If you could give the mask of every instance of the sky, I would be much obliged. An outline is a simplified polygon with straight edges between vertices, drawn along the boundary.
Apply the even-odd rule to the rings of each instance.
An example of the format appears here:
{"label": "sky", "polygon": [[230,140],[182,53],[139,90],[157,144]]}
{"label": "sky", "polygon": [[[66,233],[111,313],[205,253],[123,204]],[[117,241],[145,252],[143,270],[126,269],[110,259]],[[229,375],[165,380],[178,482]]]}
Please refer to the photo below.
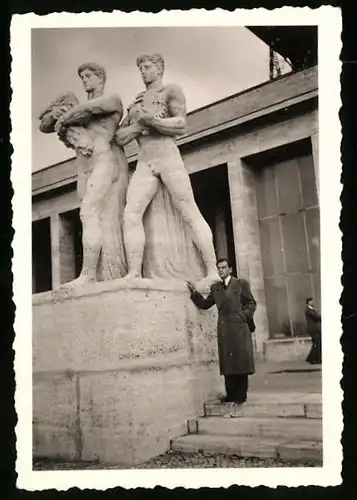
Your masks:
{"label": "sky", "polygon": [[65,147],[57,138],[55,134],[44,134],[39,131],[39,115],[45,106],[63,92],[73,91],[81,101],[86,97],[76,70],[81,63],[90,61],[102,64],[107,72],[106,92],[118,92],[126,108],[135,95],[144,88],[135,62],[138,54],[159,52],[165,58],[165,69],[164,82],[179,84],[186,95],[188,112],[268,80],[269,76],[269,52],[267,46],[244,27],[165,27],[85,28],[43,28],[33,29],[31,49],[32,59],[32,169],[37,170],[73,156],[73,151]]}

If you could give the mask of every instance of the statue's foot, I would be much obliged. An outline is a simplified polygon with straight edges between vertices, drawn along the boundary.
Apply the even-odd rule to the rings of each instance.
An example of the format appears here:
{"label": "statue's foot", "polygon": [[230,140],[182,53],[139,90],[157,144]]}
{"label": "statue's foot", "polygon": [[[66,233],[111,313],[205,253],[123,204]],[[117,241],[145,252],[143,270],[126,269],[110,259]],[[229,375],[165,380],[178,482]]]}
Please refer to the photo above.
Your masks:
{"label": "statue's foot", "polygon": [[122,280],[129,281],[127,280],[137,279],[142,277],[140,273],[134,272],[129,272],[125,277],[121,278]]}
{"label": "statue's foot", "polygon": [[60,286],[60,288],[75,288],[95,283],[96,282],[95,278],[85,275],[80,275],[79,277],[69,282],[65,283]]}

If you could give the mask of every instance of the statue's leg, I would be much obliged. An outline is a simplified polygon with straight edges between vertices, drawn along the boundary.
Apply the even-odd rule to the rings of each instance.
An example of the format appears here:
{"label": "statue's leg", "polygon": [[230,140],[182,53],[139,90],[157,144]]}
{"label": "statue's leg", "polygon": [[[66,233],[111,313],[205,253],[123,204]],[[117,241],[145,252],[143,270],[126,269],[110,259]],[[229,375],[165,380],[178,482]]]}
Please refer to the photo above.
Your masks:
{"label": "statue's leg", "polygon": [[162,169],[161,177],[164,184],[165,184],[171,195],[173,203],[180,213],[183,220],[190,226],[192,233],[194,242],[201,254],[207,271],[207,277],[217,280],[216,259],[213,243],[212,234],[210,228],[200,212],[195,201],[189,176],[183,165],[171,166]]}
{"label": "statue's leg", "polygon": [[145,163],[138,162],[135,173],[130,181],[127,193],[127,201],[124,213],[124,241],[128,265],[128,274],[125,278],[141,277],[143,257],[145,242],[145,233],[143,223],[143,217],[147,207],[153,198],[158,189],[159,181],[158,177],[152,174],[152,173]]}
{"label": "statue's leg", "polygon": [[103,241],[102,227],[100,221],[101,212],[106,202],[106,198],[112,184],[113,169],[114,165],[111,157],[107,155],[98,155],[99,157],[93,170],[87,181],[86,190],[82,203],[80,211],[83,229],[83,265],[81,274],[87,276],[92,282],[96,280],[97,267],[101,248]]}
{"label": "statue's leg", "polygon": [[97,278],[97,267],[103,239],[102,229],[100,221],[101,212],[106,202],[106,197],[112,184],[112,178],[113,164],[107,156],[105,159],[101,155],[97,160],[93,170],[87,180],[83,197],[80,209],[80,216],[82,223],[83,263],[80,275],[76,280],[65,284],[62,286],[80,286],[89,283],[95,282]]}

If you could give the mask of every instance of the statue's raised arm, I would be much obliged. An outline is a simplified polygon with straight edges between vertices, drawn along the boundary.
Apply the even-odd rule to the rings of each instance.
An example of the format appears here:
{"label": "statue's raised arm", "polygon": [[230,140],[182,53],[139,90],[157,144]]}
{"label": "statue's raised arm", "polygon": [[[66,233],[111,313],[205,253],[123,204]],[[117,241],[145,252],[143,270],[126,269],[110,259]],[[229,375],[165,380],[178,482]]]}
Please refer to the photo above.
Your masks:
{"label": "statue's raised arm", "polygon": [[97,97],[89,101],[77,105],[69,109],[58,121],[56,125],[56,128],[59,133],[62,127],[67,127],[73,125],[87,125],[88,120],[92,120],[94,116],[113,114],[117,113],[117,123],[119,123],[123,115],[123,107],[121,99],[118,95],[102,95],[104,96]]}

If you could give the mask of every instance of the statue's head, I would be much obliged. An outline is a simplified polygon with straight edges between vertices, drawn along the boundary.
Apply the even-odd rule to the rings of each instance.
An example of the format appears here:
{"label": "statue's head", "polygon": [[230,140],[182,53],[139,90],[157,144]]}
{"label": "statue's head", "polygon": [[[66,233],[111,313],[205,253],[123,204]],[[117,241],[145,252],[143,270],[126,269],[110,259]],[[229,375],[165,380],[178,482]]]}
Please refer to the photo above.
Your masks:
{"label": "statue's head", "polygon": [[141,73],[143,81],[146,84],[152,83],[152,82],[162,78],[164,71],[164,61],[163,57],[159,54],[155,54],[149,55],[145,54],[138,57],[136,61],[137,66]]}
{"label": "statue's head", "polygon": [[80,65],[78,69],[78,74],[82,81],[84,88],[87,93],[90,93],[98,89],[103,89],[105,85],[106,81],[106,72],[104,68],[100,65],[96,63],[85,63]]}

